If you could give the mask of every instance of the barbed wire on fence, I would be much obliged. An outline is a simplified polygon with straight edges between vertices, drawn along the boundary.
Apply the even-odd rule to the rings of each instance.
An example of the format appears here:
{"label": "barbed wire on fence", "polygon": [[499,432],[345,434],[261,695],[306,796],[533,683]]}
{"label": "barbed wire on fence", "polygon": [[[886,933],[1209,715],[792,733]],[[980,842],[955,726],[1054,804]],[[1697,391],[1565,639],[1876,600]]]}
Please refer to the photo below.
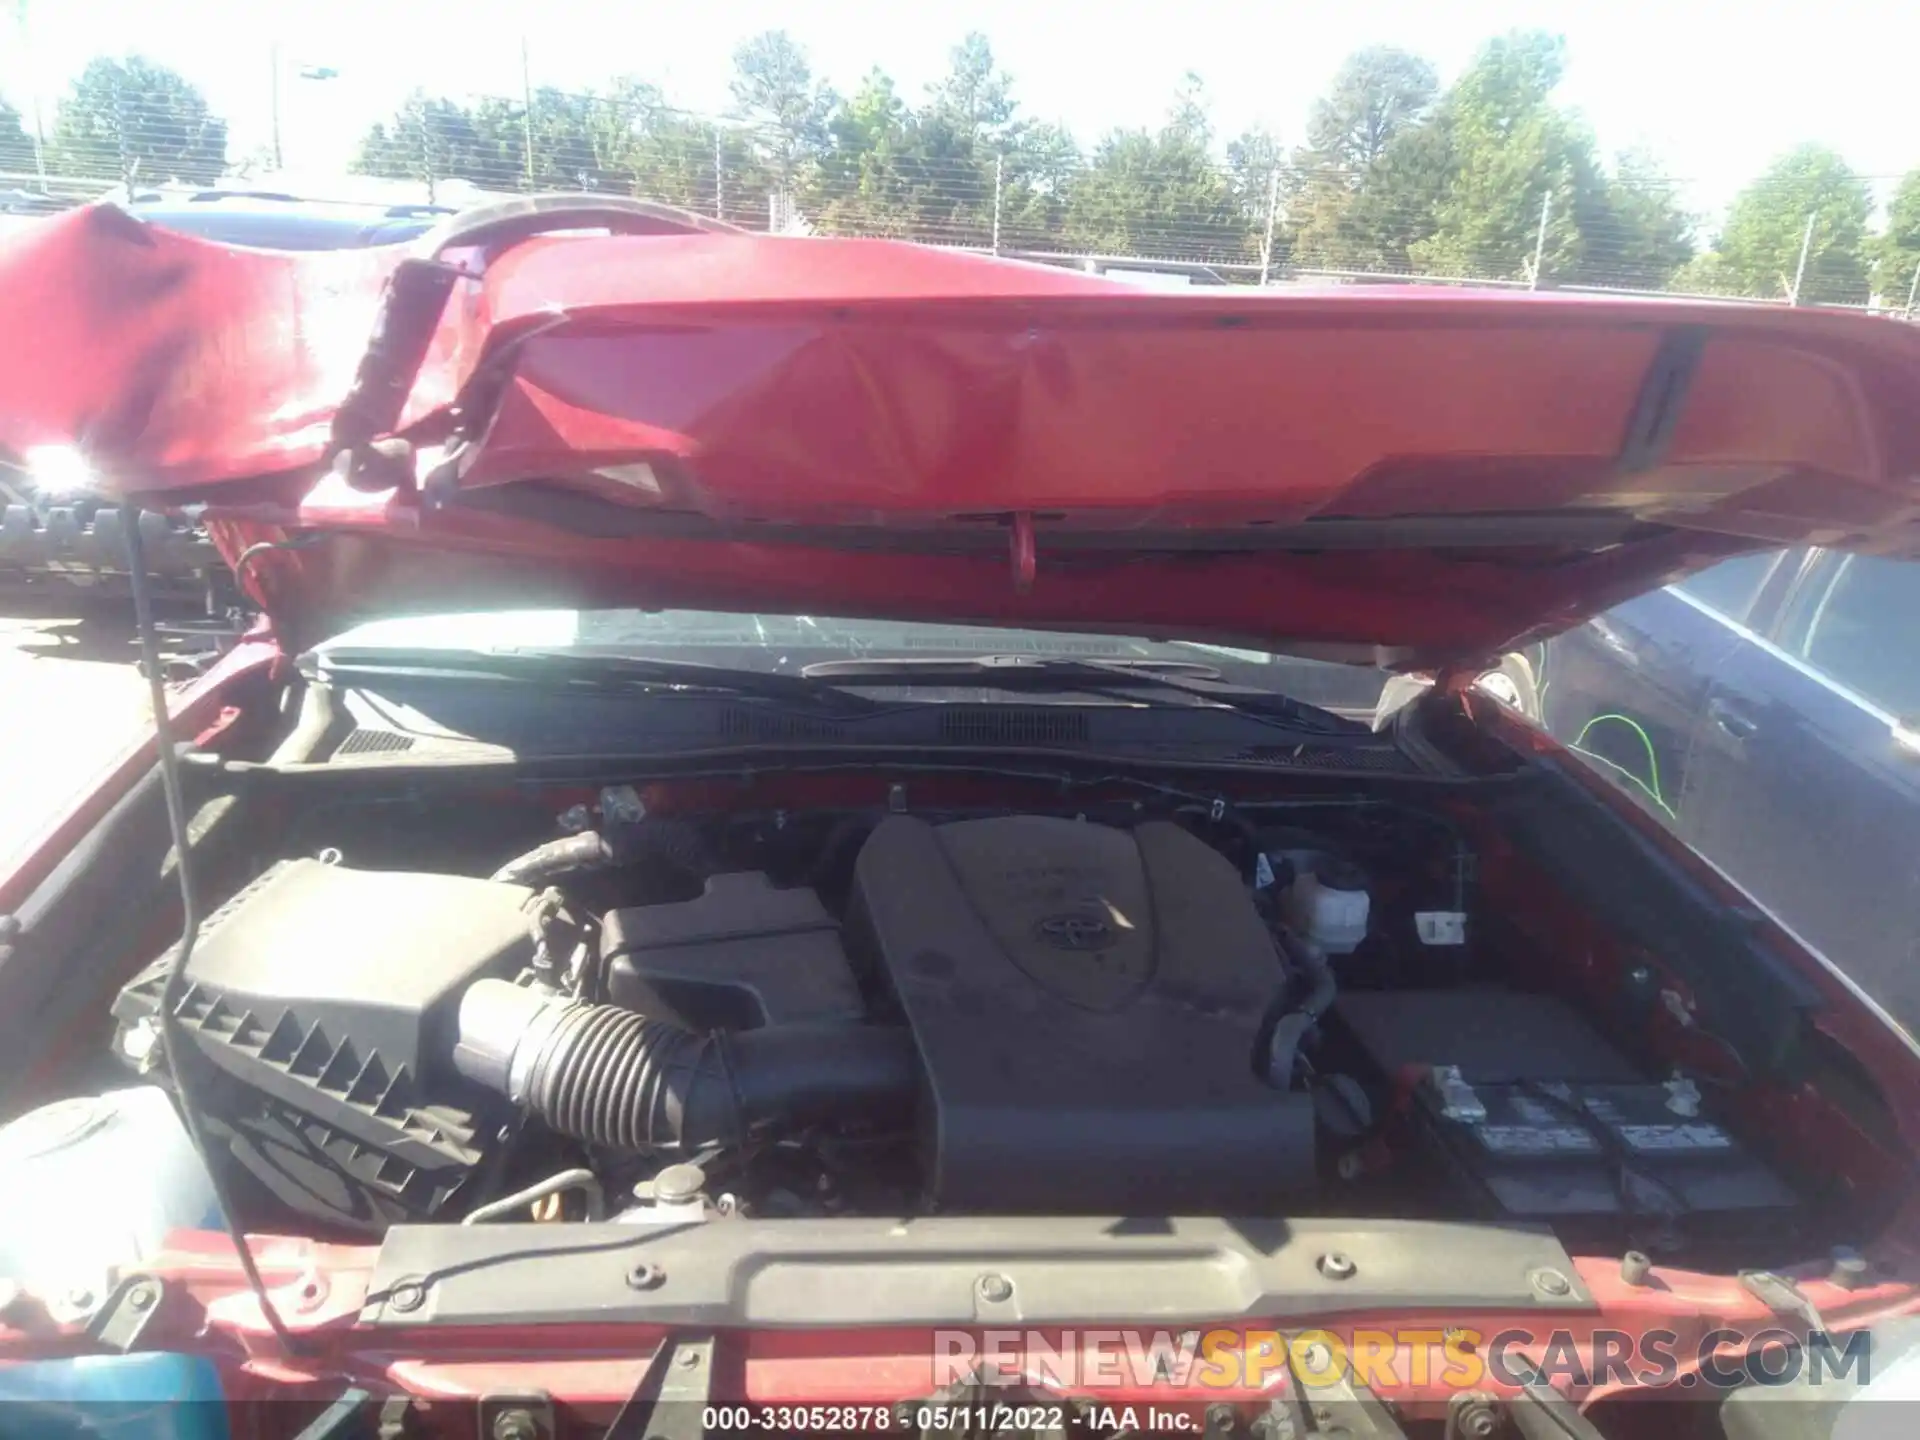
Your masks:
{"label": "barbed wire on fence", "polygon": [[[1184,154],[1161,168],[1114,169],[1103,152],[1029,150],[1023,132],[972,137],[955,154],[854,151],[825,131],[809,136],[636,98],[539,89],[524,99],[491,95],[417,99],[361,139],[358,171],[301,187],[299,198],[316,201],[364,199],[372,182],[416,186],[427,201],[447,194],[583,187],[632,193],[756,228],[888,238],[1027,257],[1098,264],[1145,263],[1212,268],[1228,280],[1398,279],[1668,293],[1687,276],[1680,260],[1702,249],[1709,217],[1685,210],[1694,182],[1661,175],[1609,175],[1604,192],[1570,193],[1563,177],[1544,177],[1522,211],[1486,218],[1440,241],[1433,196],[1370,191],[1371,172],[1283,158],[1258,165]],[[145,103],[125,98],[82,134],[60,133],[28,155],[0,149],[0,189],[17,188],[76,203],[103,193],[198,186],[276,190],[283,175],[258,153],[237,164],[205,160],[206,120],[183,122],[175,106]],[[1668,226],[1664,237],[1626,214],[1636,204]],[[1754,298],[1797,299],[1798,279],[1782,273],[1778,294]],[[1912,311],[1911,293],[1882,296],[1880,308]],[[1859,182],[1882,195],[1899,177],[1861,176]],[[1815,247],[1815,222],[1799,261],[1803,272]]]}

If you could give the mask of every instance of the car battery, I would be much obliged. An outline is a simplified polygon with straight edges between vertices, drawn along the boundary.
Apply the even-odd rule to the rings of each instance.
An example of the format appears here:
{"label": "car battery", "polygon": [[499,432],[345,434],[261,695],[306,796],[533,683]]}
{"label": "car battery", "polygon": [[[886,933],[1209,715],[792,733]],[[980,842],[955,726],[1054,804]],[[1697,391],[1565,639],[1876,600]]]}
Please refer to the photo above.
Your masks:
{"label": "car battery", "polygon": [[1793,1193],[1721,1126],[1698,1113],[1699,1098],[1687,1080],[1658,1084],[1570,1084],[1552,1081],[1473,1086],[1453,1066],[1427,1071],[1411,1092],[1419,1124],[1450,1160],[1457,1175],[1480,1194],[1485,1211],[1509,1219],[1551,1221],[1588,1217],[1672,1219],[1790,1211],[1797,1201]]}
{"label": "car battery", "polygon": [[1449,1185],[1491,1218],[1573,1227],[1584,1220],[1613,1229],[1628,1221],[1669,1221],[1682,1230],[1738,1221],[1774,1222],[1799,1204],[1796,1194],[1704,1109],[1701,1095],[1690,1079],[1654,1080],[1592,1030],[1572,1008],[1552,996],[1494,988],[1342,993],[1328,1022],[1336,1053],[1375,1094],[1376,1112],[1393,1115],[1388,1142],[1401,1160],[1438,1159]]}

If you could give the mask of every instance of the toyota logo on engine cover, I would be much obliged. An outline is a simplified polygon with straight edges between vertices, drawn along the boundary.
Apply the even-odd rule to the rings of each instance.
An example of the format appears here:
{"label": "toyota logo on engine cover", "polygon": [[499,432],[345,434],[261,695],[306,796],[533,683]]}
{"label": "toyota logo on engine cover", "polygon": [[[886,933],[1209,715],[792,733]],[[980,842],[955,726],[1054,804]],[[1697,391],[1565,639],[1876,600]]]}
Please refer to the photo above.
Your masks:
{"label": "toyota logo on engine cover", "polygon": [[1057,948],[1074,951],[1092,951],[1107,948],[1115,943],[1117,937],[1114,927],[1103,917],[1082,912],[1045,917],[1036,924],[1035,931],[1038,938]]}

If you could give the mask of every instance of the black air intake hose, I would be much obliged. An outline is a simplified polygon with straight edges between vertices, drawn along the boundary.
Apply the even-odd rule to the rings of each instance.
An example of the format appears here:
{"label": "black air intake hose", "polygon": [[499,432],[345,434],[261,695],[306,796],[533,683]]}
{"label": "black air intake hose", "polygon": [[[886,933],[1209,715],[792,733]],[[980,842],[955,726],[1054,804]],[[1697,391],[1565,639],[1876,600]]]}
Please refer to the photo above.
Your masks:
{"label": "black air intake hose", "polygon": [[637,864],[665,863],[703,880],[713,869],[697,829],[672,818],[651,818],[628,824],[608,826],[605,832],[588,831],[552,840],[507,862],[489,876],[491,880],[540,888],[571,875]]}
{"label": "black air intake hose", "polygon": [[459,1072],[523,1105],[552,1129],[589,1143],[630,1150],[679,1150],[738,1143],[755,1129],[795,1129],[815,1123],[855,1119],[904,1125],[913,1108],[917,1071],[911,1036],[904,1029],[844,1024],[789,1026],[706,1036],[611,1005],[587,1005],[489,978],[471,984],[462,1000],[454,1062]]}
{"label": "black air intake hose", "polygon": [[579,872],[609,868],[614,863],[611,849],[597,832],[588,831],[547,842],[509,861],[489,876],[492,881],[542,888],[554,879]]}

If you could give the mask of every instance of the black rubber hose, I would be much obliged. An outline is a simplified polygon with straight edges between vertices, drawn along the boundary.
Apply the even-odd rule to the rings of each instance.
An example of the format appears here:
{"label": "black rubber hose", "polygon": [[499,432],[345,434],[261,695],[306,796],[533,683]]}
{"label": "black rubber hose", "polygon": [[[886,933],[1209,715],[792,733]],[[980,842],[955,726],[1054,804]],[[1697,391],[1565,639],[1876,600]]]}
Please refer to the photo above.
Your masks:
{"label": "black rubber hose", "polygon": [[605,834],[590,831],[550,841],[507,862],[491,875],[491,880],[540,888],[570,875],[644,863],[665,863],[703,880],[712,867],[703,841],[697,829],[679,820],[650,818],[640,822],[610,827]]}
{"label": "black rubber hose", "polygon": [[1269,1081],[1278,1088],[1290,1089],[1300,1048],[1307,1035],[1332,1007],[1337,997],[1337,980],[1325,955],[1317,947],[1297,939],[1284,930],[1276,929],[1275,938],[1282,955],[1309,980],[1307,993],[1276,1018],[1269,1036],[1267,1072]]}
{"label": "black rubber hose", "polygon": [[509,861],[490,876],[490,880],[540,888],[557,878],[582,871],[604,869],[614,863],[611,849],[597,832],[588,831],[548,842]]}
{"label": "black rubber hose", "polygon": [[677,1151],[741,1143],[752,1131],[794,1131],[812,1124],[857,1119],[884,1127],[904,1123],[912,1113],[917,1075],[914,1047],[905,1029],[845,1024],[777,1027],[726,1034],[699,1034],[613,1005],[583,1005],[490,979],[470,985],[462,1003],[455,1063],[462,1073],[512,1097],[551,1129],[585,1142],[624,1150]]}

